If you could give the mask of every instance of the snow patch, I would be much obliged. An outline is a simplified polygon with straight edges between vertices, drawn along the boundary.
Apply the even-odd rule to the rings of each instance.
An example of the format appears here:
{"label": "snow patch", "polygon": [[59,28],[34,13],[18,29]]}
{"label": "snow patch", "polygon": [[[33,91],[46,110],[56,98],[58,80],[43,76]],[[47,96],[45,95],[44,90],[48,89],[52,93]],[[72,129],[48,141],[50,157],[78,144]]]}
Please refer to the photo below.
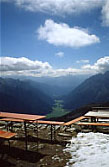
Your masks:
{"label": "snow patch", "polygon": [[71,141],[70,145],[67,145],[65,151],[70,152],[72,157],[66,165],[66,167],[87,167],[85,166],[92,167],[108,167],[109,165],[109,135],[101,133],[95,133],[92,132],[88,133],[79,133],[75,138],[73,137]]}

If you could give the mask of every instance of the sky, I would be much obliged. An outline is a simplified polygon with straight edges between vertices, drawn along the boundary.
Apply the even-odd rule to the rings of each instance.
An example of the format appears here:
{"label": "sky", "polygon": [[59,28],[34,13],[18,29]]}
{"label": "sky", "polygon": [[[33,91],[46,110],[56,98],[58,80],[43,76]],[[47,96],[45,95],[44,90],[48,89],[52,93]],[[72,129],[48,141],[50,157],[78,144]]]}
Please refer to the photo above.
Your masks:
{"label": "sky", "polygon": [[1,11],[0,16],[1,47],[0,60],[0,69],[1,75],[5,75],[32,76],[36,77],[45,76],[49,76],[53,77],[71,75],[81,75],[103,73],[109,70],[109,0],[54,0],[0,0]]}

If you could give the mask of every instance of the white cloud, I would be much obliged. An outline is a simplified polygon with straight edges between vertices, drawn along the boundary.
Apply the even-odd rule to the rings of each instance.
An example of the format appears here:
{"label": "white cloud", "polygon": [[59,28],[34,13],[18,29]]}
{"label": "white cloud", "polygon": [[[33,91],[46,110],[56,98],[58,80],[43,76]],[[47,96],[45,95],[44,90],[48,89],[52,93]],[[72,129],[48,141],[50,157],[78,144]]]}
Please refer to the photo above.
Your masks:
{"label": "white cloud", "polygon": [[75,62],[79,64],[82,63],[89,63],[89,60],[79,60]]}
{"label": "white cloud", "polygon": [[106,0],[105,4],[102,9],[102,22],[104,26],[109,26],[109,0]]}
{"label": "white cloud", "polygon": [[82,68],[87,70],[94,71],[97,73],[102,73],[108,71],[109,71],[109,56],[108,56],[101,58],[97,60],[97,62],[93,65],[88,64],[88,65],[83,66]]}
{"label": "white cloud", "polygon": [[79,0],[66,0],[68,1],[64,0],[0,0],[2,1],[6,1],[10,2],[10,1],[14,3],[18,6],[27,10],[34,12],[38,12],[38,11],[42,12],[46,12],[52,14],[60,15],[64,14],[77,13],[88,11],[95,8],[101,7],[103,5],[103,1],[105,0],[81,0],[83,1]]}
{"label": "white cloud", "polygon": [[87,30],[88,29],[84,29],[77,27],[68,27],[70,26],[64,23],[56,23],[52,20],[50,19],[45,21],[45,25],[40,27],[37,31],[38,35],[38,38],[41,40],[46,40],[47,42],[56,46],[60,46],[75,47],[75,48],[80,47],[86,46],[91,44],[100,42],[100,40],[97,36],[93,34],[89,34]]}
{"label": "white cloud", "polygon": [[46,73],[48,74],[48,70],[49,72],[52,68],[49,64],[48,62],[44,62],[44,63],[40,61],[33,61],[28,59],[24,57],[19,58],[7,57],[1,57],[0,60],[1,64],[0,65],[0,69],[1,73],[6,74],[11,74],[9,75],[14,74],[12,75],[16,74],[15,75],[17,74],[22,75],[36,75],[34,74],[38,75]]}
{"label": "white cloud", "polygon": [[54,55],[60,57],[64,57],[64,52],[58,52]]}
{"label": "white cloud", "polygon": [[109,71],[109,57],[100,58],[94,65],[90,65],[90,64],[82,66],[83,67],[76,69],[78,68],[73,68],[59,69],[55,69],[47,62],[43,62],[35,60],[35,61],[30,60],[24,57],[19,58],[7,57],[0,57],[0,63],[1,61],[0,68],[0,72],[1,76],[12,75],[29,76],[39,77],[44,76],[56,77],[60,76],[73,75],[83,75],[87,74],[88,75],[100,73],[105,73],[103,72]]}
{"label": "white cloud", "polygon": [[79,14],[83,12],[89,12],[89,11],[97,8],[101,9],[102,13],[102,17],[103,25],[109,26],[109,0],[0,0],[2,2],[11,2],[15,4],[17,6],[21,8],[23,8],[28,11],[35,12],[42,12],[47,13],[51,15],[63,15],[61,16],[68,14]]}

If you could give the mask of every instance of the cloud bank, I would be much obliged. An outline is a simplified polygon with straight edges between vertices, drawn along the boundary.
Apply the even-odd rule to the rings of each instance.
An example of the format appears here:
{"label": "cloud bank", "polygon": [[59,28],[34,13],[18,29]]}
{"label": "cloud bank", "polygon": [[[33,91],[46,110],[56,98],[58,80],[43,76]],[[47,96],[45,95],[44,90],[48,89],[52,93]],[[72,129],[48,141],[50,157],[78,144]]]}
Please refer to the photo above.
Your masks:
{"label": "cloud bank", "polygon": [[22,8],[26,10],[27,11],[36,12],[40,12],[47,13],[51,15],[63,15],[61,16],[68,14],[79,14],[85,12],[89,12],[89,11],[97,8],[101,9],[102,21],[103,25],[105,26],[109,26],[109,0],[0,0],[2,2],[11,2],[13,3],[20,8]]}
{"label": "cloud bank", "polygon": [[105,4],[102,9],[102,24],[105,26],[109,26],[109,0],[107,0],[105,3]]}
{"label": "cloud bank", "polygon": [[6,75],[20,75],[33,76],[37,76],[49,74],[49,71],[51,71],[52,67],[50,66],[48,62],[44,62],[44,63],[40,61],[33,61],[24,57],[17,58],[9,57],[0,57],[0,62],[1,62],[0,66],[0,70],[1,74]]}
{"label": "cloud bank", "polygon": [[84,29],[77,27],[68,27],[70,26],[64,23],[57,23],[50,19],[48,20],[46,20],[44,26],[40,26],[40,27],[37,31],[38,35],[38,39],[42,40],[46,40],[47,42],[56,46],[63,46],[76,48],[85,46],[100,42],[100,40],[97,36],[93,34],[89,34],[87,30],[88,29]]}
{"label": "cloud bank", "polygon": [[1,76],[17,75],[22,76],[27,76],[40,77],[45,76],[56,77],[70,75],[91,75],[99,73],[103,73],[107,71],[109,71],[109,56],[105,57],[104,57],[97,60],[97,62],[92,65],[89,64],[85,65],[78,69],[76,68],[57,69],[55,69],[47,62],[43,62],[36,60],[35,61],[28,59],[24,57],[19,58],[7,57],[0,57],[0,63],[1,61],[0,68],[0,72]]}
{"label": "cloud bank", "polygon": [[103,73],[107,71],[109,71],[109,56],[106,56],[106,57],[98,59],[96,63],[93,65],[88,64],[82,67],[84,69],[91,71],[92,70],[97,72],[98,73]]}
{"label": "cloud bank", "polygon": [[28,10],[34,12],[45,12],[54,14],[58,15],[57,14],[61,15],[59,14],[65,14],[78,13],[88,11],[92,9],[100,7],[104,4],[103,1],[105,0],[81,0],[83,1],[79,0],[66,0],[68,1],[64,0],[10,0],[12,1],[8,0],[2,0],[0,1],[7,2],[12,2],[16,4],[18,6],[25,9],[26,10]]}

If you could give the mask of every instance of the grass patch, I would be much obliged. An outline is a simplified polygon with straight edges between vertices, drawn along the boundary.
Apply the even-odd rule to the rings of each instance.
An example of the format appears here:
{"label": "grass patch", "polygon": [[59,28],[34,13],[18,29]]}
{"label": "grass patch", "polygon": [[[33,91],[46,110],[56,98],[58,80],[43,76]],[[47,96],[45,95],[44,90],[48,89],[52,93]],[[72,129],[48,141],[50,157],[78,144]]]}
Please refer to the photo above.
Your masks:
{"label": "grass patch", "polygon": [[63,108],[63,103],[62,105],[63,101],[61,100],[55,100],[54,107],[53,105],[52,112],[46,116],[48,117],[46,118],[54,118],[63,116],[69,113],[70,111],[67,110]]}

